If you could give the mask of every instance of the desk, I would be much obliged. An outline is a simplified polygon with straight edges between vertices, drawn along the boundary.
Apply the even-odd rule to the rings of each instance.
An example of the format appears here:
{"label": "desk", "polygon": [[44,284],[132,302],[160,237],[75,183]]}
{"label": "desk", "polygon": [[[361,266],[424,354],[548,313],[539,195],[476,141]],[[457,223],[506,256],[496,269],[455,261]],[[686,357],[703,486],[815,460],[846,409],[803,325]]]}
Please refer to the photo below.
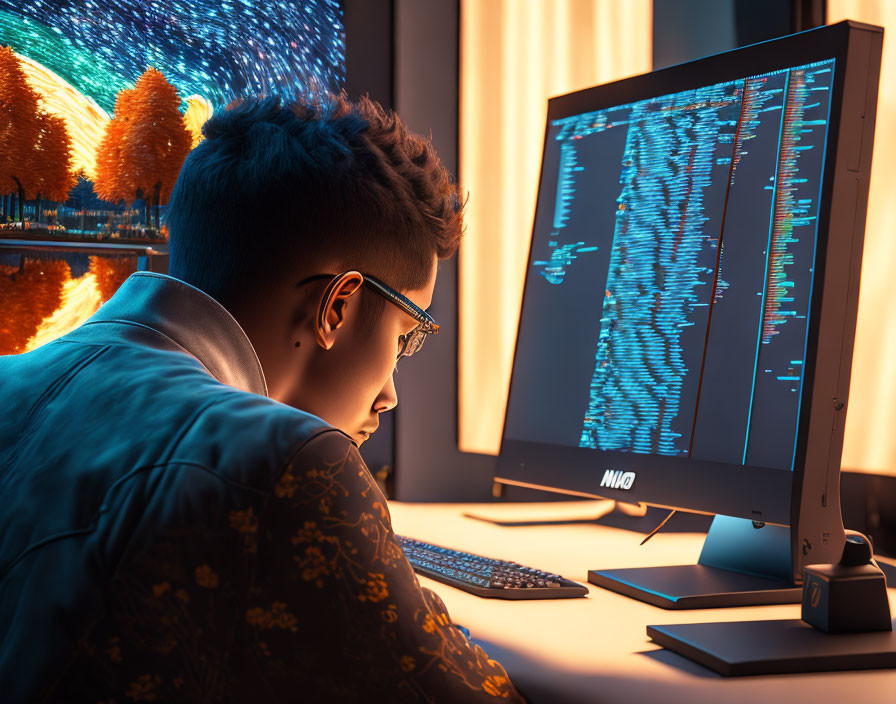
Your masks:
{"label": "desk", "polygon": [[[420,583],[441,595],[454,621],[465,626],[491,656],[502,663],[533,704],[553,704],[609,702],[678,704],[751,704],[845,702],[852,704],[894,704],[896,700],[896,670],[880,670],[727,678],[655,645],[646,635],[647,624],[800,618],[800,605],[731,608],[714,610],[668,611],[633,600],[587,583],[587,569],[687,564],[697,562],[704,535],[689,533],[661,533],[639,548],[640,534],[594,524],[575,524],[503,527],[461,516],[464,511],[493,511],[492,505],[389,503],[396,533],[459,549],[518,562],[557,573],[589,586],[589,595],[582,599],[518,601],[480,598],[420,576]],[[603,502],[575,502],[583,507],[580,516],[596,514]],[[896,615],[896,589],[888,589],[892,613]],[[533,510],[544,512],[544,504]]]}

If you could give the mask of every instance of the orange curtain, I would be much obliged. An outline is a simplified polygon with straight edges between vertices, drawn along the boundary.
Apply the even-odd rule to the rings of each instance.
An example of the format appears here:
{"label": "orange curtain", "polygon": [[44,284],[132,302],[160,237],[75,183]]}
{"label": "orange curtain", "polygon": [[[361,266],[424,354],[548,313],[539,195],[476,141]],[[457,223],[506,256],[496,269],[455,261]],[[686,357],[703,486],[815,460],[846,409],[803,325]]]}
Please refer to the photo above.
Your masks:
{"label": "orange curtain", "polygon": [[896,3],[891,0],[828,0],[828,23],[849,19],[884,26],[885,35],[866,230],[858,316],[842,462],[842,469],[876,473],[896,474],[896,326],[892,264],[896,259],[896,239],[892,234],[896,219],[896,201],[889,192],[891,188],[887,172],[896,157],[896,135],[892,126],[896,117],[896,56],[889,33],[896,31]]}
{"label": "orange curtain", "polygon": [[461,182],[470,193],[466,220],[467,233],[459,254],[459,440],[460,450],[496,454],[499,447],[535,203],[543,141],[547,98],[652,69],[652,0],[461,0],[460,133],[459,169]]}

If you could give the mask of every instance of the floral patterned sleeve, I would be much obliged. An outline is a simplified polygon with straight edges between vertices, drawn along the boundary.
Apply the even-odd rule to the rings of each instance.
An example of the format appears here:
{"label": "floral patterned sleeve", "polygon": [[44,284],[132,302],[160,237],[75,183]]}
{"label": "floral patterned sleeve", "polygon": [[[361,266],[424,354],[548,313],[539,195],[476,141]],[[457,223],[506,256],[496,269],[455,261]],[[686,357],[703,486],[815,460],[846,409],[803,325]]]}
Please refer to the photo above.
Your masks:
{"label": "floral patterned sleeve", "polygon": [[355,447],[344,435],[328,432],[311,442],[286,469],[275,486],[274,496],[260,519],[255,572],[246,617],[264,685],[285,698],[299,686],[309,701],[365,701],[480,702],[522,702],[503,668],[453,626],[442,601],[431,591],[422,589],[394,536],[386,502]]}
{"label": "floral patterned sleeve", "polygon": [[[161,468],[153,483],[155,494],[141,482],[123,490],[127,499],[112,522],[127,546],[111,580],[103,585],[102,608],[95,614],[63,671],[48,681],[46,700],[70,703],[195,702],[366,702],[459,702],[476,704],[523,701],[502,667],[454,627],[439,597],[420,586],[393,534],[386,502],[355,447],[345,435],[331,429],[310,440],[277,477],[272,489],[228,480],[208,468],[175,463]],[[114,536],[111,529],[102,538],[111,552]]]}

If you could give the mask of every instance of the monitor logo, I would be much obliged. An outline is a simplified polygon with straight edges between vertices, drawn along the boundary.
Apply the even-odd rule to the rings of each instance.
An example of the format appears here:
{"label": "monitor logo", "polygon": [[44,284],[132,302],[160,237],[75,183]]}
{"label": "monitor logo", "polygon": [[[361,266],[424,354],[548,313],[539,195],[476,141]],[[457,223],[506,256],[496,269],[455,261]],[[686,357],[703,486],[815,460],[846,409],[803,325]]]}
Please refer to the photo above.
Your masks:
{"label": "monitor logo", "polygon": [[636,477],[635,472],[623,472],[619,470],[615,470],[607,469],[604,474],[600,486],[617,489],[627,490],[631,489]]}

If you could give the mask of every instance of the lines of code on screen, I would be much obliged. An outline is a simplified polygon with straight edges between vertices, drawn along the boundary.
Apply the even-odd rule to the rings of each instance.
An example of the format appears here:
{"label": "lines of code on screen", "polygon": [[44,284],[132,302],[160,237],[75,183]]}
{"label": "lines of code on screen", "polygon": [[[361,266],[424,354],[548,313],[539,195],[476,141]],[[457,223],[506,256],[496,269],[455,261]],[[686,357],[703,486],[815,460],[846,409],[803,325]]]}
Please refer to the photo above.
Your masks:
{"label": "lines of code on screen", "polygon": [[559,119],[549,124],[529,273],[505,432],[506,438],[607,450],[686,457],[736,464],[792,469],[800,404],[834,63],[829,60]]}

